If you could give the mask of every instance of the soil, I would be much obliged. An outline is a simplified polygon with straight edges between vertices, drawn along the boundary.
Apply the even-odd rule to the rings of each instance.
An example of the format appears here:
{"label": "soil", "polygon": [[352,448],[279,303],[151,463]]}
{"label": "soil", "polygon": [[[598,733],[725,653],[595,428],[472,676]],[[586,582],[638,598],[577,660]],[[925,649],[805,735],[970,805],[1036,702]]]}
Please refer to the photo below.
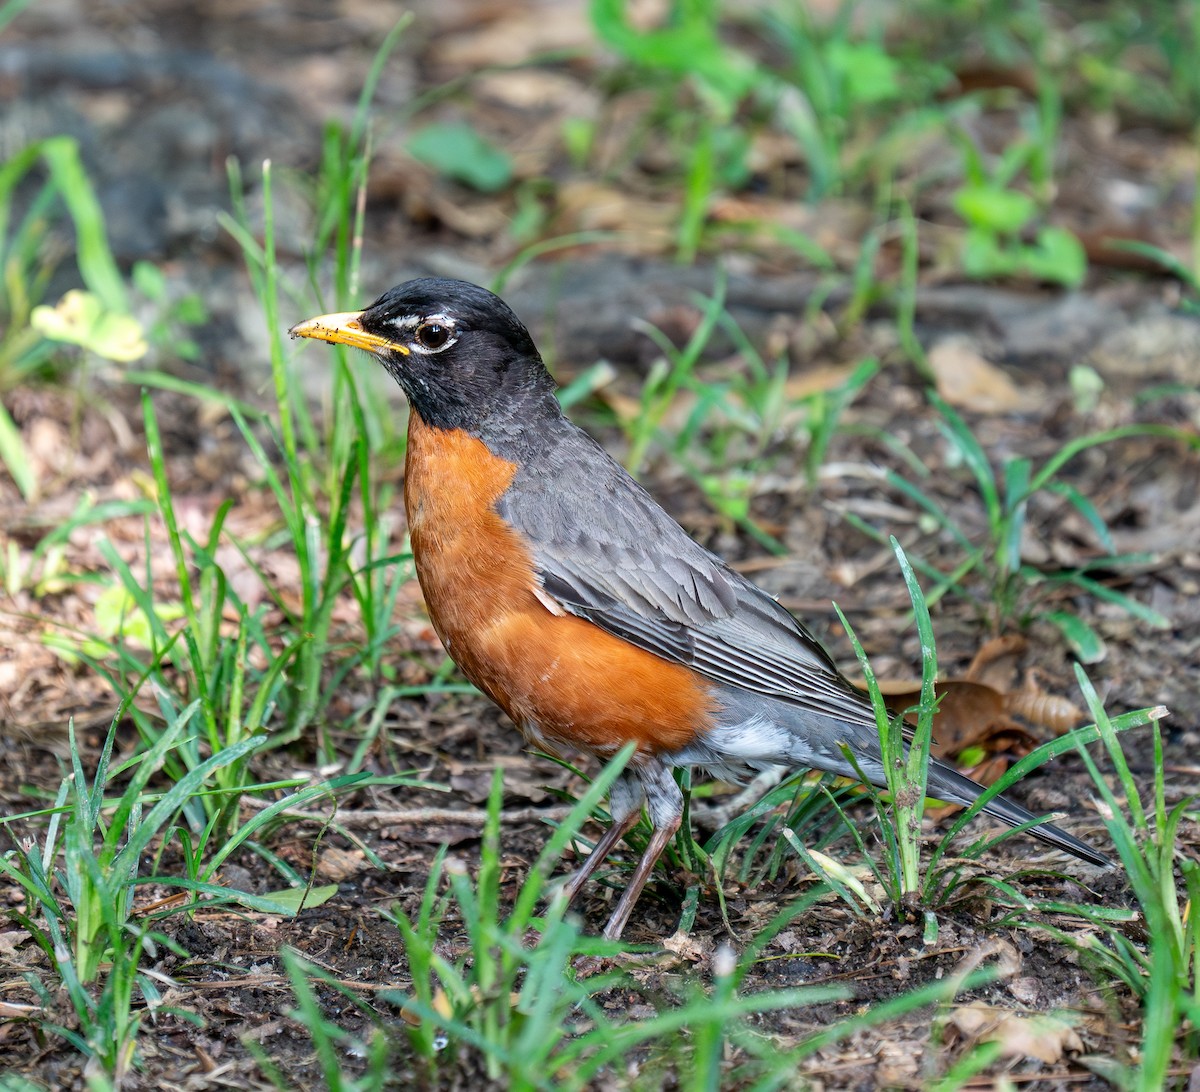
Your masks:
{"label": "soil", "polygon": [[[0,121],[4,149],[64,131],[78,136],[120,261],[150,260],[164,269],[171,293],[198,292],[210,317],[194,334],[202,352],[183,374],[264,403],[270,352],[240,257],[219,223],[228,206],[225,157],[244,163],[251,207],[260,199],[256,165],[313,170],[325,121],[347,121],[394,9],[375,3],[265,5],[234,0],[189,5],[46,0],[26,11],[0,38],[0,75],[14,104]],[[504,766],[503,887],[511,899],[580,778],[526,752],[513,727],[480,695],[431,695],[393,703],[368,767],[379,773],[410,771],[450,790],[375,786],[340,800],[333,829],[320,814],[284,826],[269,849],[338,894],[292,919],[212,908],[156,922],[187,954],[157,951],[168,1007],[196,1014],[201,1026],[161,1013],[144,1032],[126,1088],[274,1088],[251,1046],[265,1054],[290,1087],[318,1087],[324,1078],[278,952],[287,945],[322,967],[395,1038],[394,1087],[430,1083],[408,1046],[399,1006],[377,997],[412,986],[400,934],[383,913],[414,914],[439,845],[473,866],[493,766]],[[631,229],[619,243],[577,247],[521,267],[504,289],[563,383],[605,358],[616,373],[581,419],[616,449],[624,442],[612,421],[636,394],[657,351],[637,324],[650,322],[682,342],[700,321],[696,293],[712,293],[719,277],[710,258],[683,268],[670,255],[672,200],[640,163],[607,189],[572,171],[554,134],[565,117],[604,112],[587,60],[520,68],[529,57],[589,40],[584,3],[414,4],[415,20],[380,78],[361,279],[364,300],[417,272],[485,279],[514,255],[512,192],[486,198],[435,175],[401,150],[415,96],[493,64],[468,94],[432,101],[427,117],[470,120],[515,154],[519,178],[554,182],[547,234],[607,226],[595,211],[609,197]],[[856,660],[829,604],[838,601],[885,680],[919,675],[919,647],[891,550],[866,537],[855,519],[897,536],[911,554],[948,571],[962,556],[882,474],[916,474],[896,453],[904,443],[929,472],[920,482],[972,541],[987,531],[968,469],[954,464],[889,307],[844,323],[849,290],[765,243],[725,257],[727,308],[758,346],[789,355],[792,392],[829,390],[866,356],[882,368],[844,414],[814,483],[805,478],[792,434],[764,453],[750,504],[752,519],[787,549],[779,558],[713,508],[678,462],[656,455],[642,479],[684,526],[799,613],[851,674]],[[1122,990],[1106,991],[1052,933],[1016,927],[980,885],[940,910],[937,940],[927,944],[917,921],[862,918],[828,897],[777,935],[744,980],[742,992],[829,982],[848,987],[848,1000],[756,1016],[753,1026],[785,1048],[868,1006],[987,961],[999,977],[946,1005],[861,1030],[810,1055],[800,1074],[819,1089],[922,1088],[985,1034],[957,1016],[977,1003],[991,1013],[1068,1013],[1076,1035],[1054,1061],[1017,1051],[987,1069],[1029,1089],[1108,1087],[1096,1058],[1128,1062],[1140,1032],[1136,1006]],[[1081,291],[957,282],[925,253],[914,326],[940,388],[996,462],[1025,455],[1039,465],[1072,437],[1135,423],[1171,424],[1193,436],[1200,421],[1200,320],[1182,310],[1179,285],[1141,270],[1097,265]],[[1060,479],[1093,502],[1110,529],[1115,553],[1145,556],[1091,569],[1091,577],[1169,619],[1161,628],[1071,584],[1039,589],[1039,605],[1077,613],[1102,637],[1107,655],[1086,669],[1110,713],[1162,705],[1167,807],[1192,796],[1200,784],[1200,459],[1180,440],[1140,435],[1087,450],[1067,464]],[[31,579],[0,595],[0,800],[9,815],[54,792],[68,767],[66,726],[72,717],[83,756],[97,756],[117,705],[104,679],[50,649],[44,636],[94,627],[98,583],[69,581],[38,589]],[[143,498],[149,487],[138,391],[114,369],[87,377],[87,387],[21,387],[5,394],[42,483],[33,503],[1,480],[0,544],[23,558],[89,494],[103,501]],[[1171,250],[1184,250],[1197,153],[1186,135],[1087,116],[1065,119],[1058,210],[1068,227],[1113,224]],[[717,943],[740,944],[813,883],[794,859],[752,886],[725,878],[728,930],[710,880],[659,872],[625,937],[655,951],[627,968],[637,987],[608,993],[606,1007],[675,1003],[682,982],[711,983]],[[154,394],[178,511],[198,536],[226,497],[235,497],[230,532],[260,542],[278,518],[258,470],[227,413],[160,390]],[[998,620],[985,587],[974,597],[946,595],[933,611],[943,678],[985,677],[1001,693],[1079,703],[1072,650],[1046,621]],[[1047,574],[1103,558],[1103,544],[1063,495],[1043,492],[1031,504],[1022,555]],[[1065,811],[1067,826],[1099,846],[1106,842],[1094,788],[1079,757],[1066,755],[1010,793],[1035,811]],[[0,1051],[10,1068],[49,1088],[84,1087],[84,1060],[34,1020],[0,1022]],[[50,1022],[71,1020],[64,997],[38,998],[24,976],[55,982],[42,953],[14,919],[0,929],[0,1006],[30,1004]],[[1071,865],[1016,881],[1030,897],[1118,908],[1134,905],[1121,877]],[[442,660],[413,583],[401,592],[395,661],[405,681],[428,681]],[[822,207],[822,243],[850,269],[869,214],[846,199]],[[281,190],[278,229],[285,275],[303,285],[302,241],[311,238],[311,206]],[[305,738],[255,759],[260,780],[317,773],[316,741]],[[487,1087],[480,1057],[452,1042],[436,1078],[440,1087]],[[94,527],[70,535],[63,567],[72,575],[110,572]],[[996,877],[1046,861],[1035,843],[1014,838],[983,858]],[[145,556],[146,522],[126,516],[105,524],[102,532],[128,562]],[[371,1022],[336,989],[317,986],[328,1019],[365,1038]],[[327,724],[372,707],[377,684],[359,677],[341,687]],[[1147,727],[1126,737],[1127,758],[1142,789],[1153,784],[1154,756]],[[222,874],[230,886],[265,892],[276,880],[246,853]],[[1047,737],[1075,717],[1004,715],[1019,740]],[[604,922],[613,888],[591,884],[577,908],[592,929]],[[922,190],[930,240],[945,232],[945,195]],[[686,886],[700,886],[698,914],[687,938],[674,935]],[[731,344],[713,341],[705,366],[714,379],[738,363]],[[296,569],[287,553],[265,544],[254,559],[278,577]],[[249,604],[263,601],[251,569],[228,562]],[[449,958],[464,952],[460,923],[448,917],[440,943]],[[1189,818],[1180,829],[1180,851],[1195,861],[1200,827]],[[601,1087],[618,1087],[653,1061],[648,1050]],[[362,637],[350,602],[339,620],[338,639]],[[1081,366],[1103,381],[1095,399],[1080,395]],[[168,576],[166,538],[155,524],[149,542]],[[325,384],[313,349],[304,361],[315,395]],[[328,742],[344,761],[358,740],[334,733]],[[697,805],[696,833],[706,838],[717,821]],[[970,735],[998,762],[1009,745]],[[130,725],[116,737],[122,757],[138,744]],[[1085,926],[1060,914],[1047,923],[1073,934]],[[8,909],[24,905],[16,887],[0,885]],[[879,258],[885,276],[900,254],[885,245]],[[663,427],[682,428],[686,404]]]}

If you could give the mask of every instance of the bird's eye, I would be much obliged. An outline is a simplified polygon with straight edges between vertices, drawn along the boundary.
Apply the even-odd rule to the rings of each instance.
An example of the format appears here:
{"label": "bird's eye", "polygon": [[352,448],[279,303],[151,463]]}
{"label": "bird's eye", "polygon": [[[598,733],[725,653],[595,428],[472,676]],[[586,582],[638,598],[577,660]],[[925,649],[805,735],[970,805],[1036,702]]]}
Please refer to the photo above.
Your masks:
{"label": "bird's eye", "polygon": [[445,346],[451,336],[451,327],[435,322],[424,322],[416,329],[416,340],[424,348],[428,350],[437,350]]}

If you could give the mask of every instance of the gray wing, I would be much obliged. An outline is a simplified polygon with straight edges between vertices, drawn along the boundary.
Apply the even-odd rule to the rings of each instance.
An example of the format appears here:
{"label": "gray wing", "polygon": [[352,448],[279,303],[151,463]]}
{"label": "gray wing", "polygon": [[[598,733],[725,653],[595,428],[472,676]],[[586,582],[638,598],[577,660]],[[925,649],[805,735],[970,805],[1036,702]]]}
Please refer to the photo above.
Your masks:
{"label": "gray wing", "polygon": [[786,609],[698,544],[618,465],[583,433],[571,426],[567,437],[560,434],[546,459],[529,461],[497,505],[498,513],[535,545],[534,560],[544,591],[566,610],[647,651],[689,667],[714,681],[788,702],[822,715],[874,728],[875,720],[869,701],[846,683],[821,645]]}

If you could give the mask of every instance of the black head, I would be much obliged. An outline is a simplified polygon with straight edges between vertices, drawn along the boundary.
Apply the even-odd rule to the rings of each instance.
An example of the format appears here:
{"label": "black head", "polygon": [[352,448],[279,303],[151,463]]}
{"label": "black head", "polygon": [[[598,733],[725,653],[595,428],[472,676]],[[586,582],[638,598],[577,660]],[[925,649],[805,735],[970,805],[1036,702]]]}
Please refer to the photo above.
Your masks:
{"label": "black head", "polygon": [[507,432],[514,417],[558,412],[553,383],[525,326],[499,296],[469,282],[442,278],[421,278],[391,288],[363,311],[320,316],[292,327],[291,335],[350,345],[370,351],[404,389],[412,407],[427,424],[439,428],[461,428],[481,436],[496,427]]}

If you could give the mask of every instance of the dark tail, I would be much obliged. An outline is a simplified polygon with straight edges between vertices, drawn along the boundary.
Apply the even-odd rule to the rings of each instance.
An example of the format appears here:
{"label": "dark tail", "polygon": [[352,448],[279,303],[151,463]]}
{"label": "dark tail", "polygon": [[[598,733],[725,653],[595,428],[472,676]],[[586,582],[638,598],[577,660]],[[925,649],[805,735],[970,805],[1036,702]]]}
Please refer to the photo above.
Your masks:
{"label": "dark tail", "polygon": [[[931,759],[928,772],[927,794],[937,799],[968,806],[973,803],[984,790],[983,786],[939,761]],[[1088,845],[1049,822],[1044,822],[1027,830],[1029,835],[1087,862],[1104,867],[1114,867],[1114,862]],[[1014,827],[1038,819],[1034,813],[1000,795],[995,797],[982,809],[983,813],[996,818]]]}

